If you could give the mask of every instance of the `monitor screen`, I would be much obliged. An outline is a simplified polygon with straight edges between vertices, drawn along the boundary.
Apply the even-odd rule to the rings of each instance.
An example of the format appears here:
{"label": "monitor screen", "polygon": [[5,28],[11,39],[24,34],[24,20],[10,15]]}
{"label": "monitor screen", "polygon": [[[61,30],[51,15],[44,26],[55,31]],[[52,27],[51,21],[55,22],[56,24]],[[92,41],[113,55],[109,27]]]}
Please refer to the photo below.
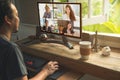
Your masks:
{"label": "monitor screen", "polygon": [[81,36],[82,29],[81,10],[81,4],[79,3],[63,3],[53,2],[49,3],[43,2],[39,2],[37,3],[38,7],[39,19],[40,30],[43,32],[45,32],[55,34],[63,35],[67,36],[80,38]]}

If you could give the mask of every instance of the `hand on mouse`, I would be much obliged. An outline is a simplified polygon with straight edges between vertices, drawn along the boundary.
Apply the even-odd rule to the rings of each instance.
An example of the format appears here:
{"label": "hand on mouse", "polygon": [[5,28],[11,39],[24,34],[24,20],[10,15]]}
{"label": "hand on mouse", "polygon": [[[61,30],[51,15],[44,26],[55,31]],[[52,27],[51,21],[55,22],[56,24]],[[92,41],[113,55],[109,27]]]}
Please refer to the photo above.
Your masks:
{"label": "hand on mouse", "polygon": [[47,72],[48,76],[49,75],[53,74],[57,69],[58,71],[59,66],[57,61],[49,61],[43,68],[43,70]]}

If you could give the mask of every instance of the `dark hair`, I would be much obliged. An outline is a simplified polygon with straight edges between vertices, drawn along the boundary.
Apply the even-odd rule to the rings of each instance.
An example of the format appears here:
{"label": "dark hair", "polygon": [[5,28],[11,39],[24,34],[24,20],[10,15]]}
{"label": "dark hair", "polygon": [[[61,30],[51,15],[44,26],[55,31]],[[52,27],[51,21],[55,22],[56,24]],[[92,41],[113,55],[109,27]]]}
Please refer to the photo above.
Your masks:
{"label": "dark hair", "polygon": [[70,33],[73,34],[74,34],[73,26],[71,21],[68,21],[66,22],[67,24],[63,29],[63,34],[66,33],[67,33],[68,24],[72,24],[71,25],[72,27],[70,29]]}
{"label": "dark hair", "polygon": [[68,28],[68,24],[72,24],[71,25],[70,31],[72,35],[74,33],[73,28],[73,22],[72,21],[68,21],[67,26]]}
{"label": "dark hair", "polygon": [[0,27],[3,25],[5,20],[4,19],[5,16],[8,16],[11,20],[13,16],[12,14],[13,12],[11,8],[11,2],[8,0],[0,0]]}
{"label": "dark hair", "polygon": [[[70,5],[68,4],[67,3],[66,8],[69,8],[70,10],[70,15],[69,16],[71,21],[75,21],[76,19],[73,11]],[[66,13],[66,12],[65,11],[65,13]]]}

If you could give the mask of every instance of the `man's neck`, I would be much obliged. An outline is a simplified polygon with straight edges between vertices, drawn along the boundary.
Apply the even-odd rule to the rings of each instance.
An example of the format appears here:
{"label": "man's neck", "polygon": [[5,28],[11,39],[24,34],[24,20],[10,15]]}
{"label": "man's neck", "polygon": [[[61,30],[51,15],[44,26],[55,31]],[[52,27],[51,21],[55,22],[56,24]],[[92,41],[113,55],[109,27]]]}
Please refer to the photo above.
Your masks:
{"label": "man's neck", "polygon": [[2,28],[0,30],[0,35],[7,39],[9,42],[11,37],[11,32],[9,30]]}

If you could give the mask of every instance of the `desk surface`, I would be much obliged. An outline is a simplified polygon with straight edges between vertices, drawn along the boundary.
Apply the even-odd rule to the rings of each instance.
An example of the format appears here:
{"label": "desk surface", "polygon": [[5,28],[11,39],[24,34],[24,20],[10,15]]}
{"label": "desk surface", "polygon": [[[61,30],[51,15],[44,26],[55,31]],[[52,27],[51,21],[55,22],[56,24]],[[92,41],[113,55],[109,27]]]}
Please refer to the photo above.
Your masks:
{"label": "desk surface", "polygon": [[[53,43],[45,43],[41,42],[38,40],[31,40],[27,38],[27,39],[22,40],[17,42],[21,47],[22,51],[26,52],[32,55],[35,55],[36,56],[45,58],[49,60],[58,60],[60,63],[61,64],[69,68],[79,72],[79,71],[90,74],[100,77],[105,78],[103,79],[116,80],[120,80],[120,52],[117,50],[112,50],[111,55],[109,57],[105,57],[101,56],[101,52],[100,51],[97,53],[92,53],[90,56],[89,60],[85,61],[81,61],[80,58],[79,45],[74,45],[74,49],[69,49],[65,46],[61,44]],[[28,42],[30,43],[25,43]],[[71,65],[72,63],[72,67]]]}

